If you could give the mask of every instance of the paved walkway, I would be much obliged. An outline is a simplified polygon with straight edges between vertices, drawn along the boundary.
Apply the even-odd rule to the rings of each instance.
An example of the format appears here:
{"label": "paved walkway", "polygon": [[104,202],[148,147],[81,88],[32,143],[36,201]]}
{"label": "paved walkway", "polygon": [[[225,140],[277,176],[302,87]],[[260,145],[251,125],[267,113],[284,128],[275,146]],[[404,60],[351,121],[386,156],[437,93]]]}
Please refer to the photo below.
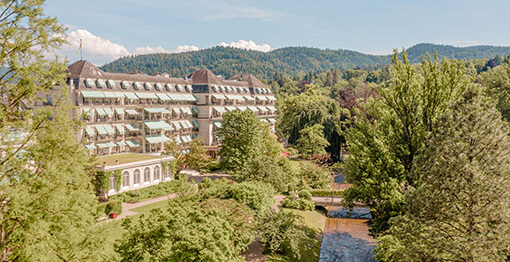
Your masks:
{"label": "paved walkway", "polygon": [[147,200],[135,203],[122,203],[122,214],[118,216],[114,219],[112,220],[119,220],[123,218],[136,215],[138,213],[132,210],[137,208],[140,207],[152,204],[157,202],[164,201],[171,199],[176,197],[177,196],[176,192],[168,195]]}

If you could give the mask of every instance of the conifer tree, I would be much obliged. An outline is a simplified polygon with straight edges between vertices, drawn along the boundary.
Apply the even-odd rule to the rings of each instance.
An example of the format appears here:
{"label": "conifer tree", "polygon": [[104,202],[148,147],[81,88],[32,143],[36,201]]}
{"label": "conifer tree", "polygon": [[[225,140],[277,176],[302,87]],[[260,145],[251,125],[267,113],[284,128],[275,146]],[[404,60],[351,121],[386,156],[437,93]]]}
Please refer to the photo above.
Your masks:
{"label": "conifer tree", "polygon": [[508,124],[501,120],[501,116],[492,103],[472,90],[468,91],[461,102],[457,103],[436,125],[435,131],[431,135],[416,162],[412,174],[417,182],[415,187],[411,187],[405,196],[404,214],[390,220],[391,227],[388,234],[378,239],[377,258],[383,261],[508,261],[510,253],[510,180],[510,129]]}

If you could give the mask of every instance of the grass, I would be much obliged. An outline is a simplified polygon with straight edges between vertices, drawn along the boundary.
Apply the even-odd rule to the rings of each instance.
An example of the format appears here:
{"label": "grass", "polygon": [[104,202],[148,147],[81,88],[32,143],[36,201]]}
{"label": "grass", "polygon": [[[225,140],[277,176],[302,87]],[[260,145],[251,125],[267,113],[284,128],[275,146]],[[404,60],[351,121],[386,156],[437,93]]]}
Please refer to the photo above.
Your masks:
{"label": "grass", "polygon": [[153,209],[160,208],[167,206],[169,200],[164,200],[157,202],[136,208],[130,210],[139,213],[144,213],[148,212]]}
{"label": "grass", "polygon": [[325,224],[326,218],[322,213],[315,211],[305,211],[292,209],[282,208],[287,211],[291,211],[295,214],[300,215],[304,220],[305,225],[308,227],[318,230],[322,232]]}
{"label": "grass", "polygon": [[126,154],[111,155],[105,156],[101,156],[97,157],[97,163],[99,164],[103,164],[103,162],[106,162],[106,165],[115,165],[117,160],[119,161],[119,164],[141,161],[153,159],[158,159],[161,157],[159,156],[144,154],[138,154],[128,153]]}

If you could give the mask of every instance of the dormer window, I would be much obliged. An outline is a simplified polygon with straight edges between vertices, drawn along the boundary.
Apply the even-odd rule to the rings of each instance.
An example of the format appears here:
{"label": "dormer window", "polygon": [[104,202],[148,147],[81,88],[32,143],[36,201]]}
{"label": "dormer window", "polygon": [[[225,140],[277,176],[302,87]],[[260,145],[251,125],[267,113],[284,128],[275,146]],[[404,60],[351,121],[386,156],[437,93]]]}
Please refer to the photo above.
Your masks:
{"label": "dormer window", "polygon": [[84,83],[87,88],[91,88],[96,87],[96,86],[93,80],[91,79],[85,79]]}
{"label": "dormer window", "polygon": [[190,85],[186,85],[186,90],[187,92],[191,92],[192,90],[192,86]]}
{"label": "dormer window", "polygon": [[175,89],[176,89],[177,92],[182,92],[183,90],[183,89],[182,85],[178,84]]}
{"label": "dormer window", "polygon": [[133,88],[136,90],[140,90],[142,88],[142,84],[139,82],[134,82],[133,84]]}
{"label": "dormer window", "polygon": [[127,89],[125,90],[130,89],[128,88],[132,85],[130,83],[126,81],[122,81],[121,84],[121,88],[123,89]]}
{"label": "dormer window", "polygon": [[219,90],[220,92],[224,92],[225,91],[224,86],[219,86]]}
{"label": "dormer window", "polygon": [[106,88],[106,84],[104,80],[100,79],[98,79],[96,80],[97,88]]}
{"label": "dormer window", "polygon": [[146,82],[144,85],[145,90],[150,91],[153,87],[151,83]]}
{"label": "dormer window", "polygon": [[158,91],[162,90],[163,88],[162,84],[158,83],[156,83],[155,86],[155,90]]}
{"label": "dormer window", "polygon": [[217,85],[213,85],[212,88],[214,92],[218,92],[218,86]]}
{"label": "dormer window", "polygon": [[175,87],[171,84],[166,84],[165,87],[166,91],[171,92],[174,88]]}
{"label": "dormer window", "polygon": [[111,89],[116,88],[116,83],[115,81],[110,79],[109,81],[108,79],[106,83],[108,88]]}

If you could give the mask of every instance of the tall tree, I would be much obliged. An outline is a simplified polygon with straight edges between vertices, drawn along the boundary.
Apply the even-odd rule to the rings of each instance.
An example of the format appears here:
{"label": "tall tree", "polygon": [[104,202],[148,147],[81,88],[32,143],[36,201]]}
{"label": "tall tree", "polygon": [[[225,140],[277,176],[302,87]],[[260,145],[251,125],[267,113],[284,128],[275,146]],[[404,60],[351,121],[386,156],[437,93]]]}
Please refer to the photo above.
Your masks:
{"label": "tall tree", "polygon": [[406,194],[406,203],[404,207],[404,215],[392,218],[389,234],[379,238],[377,257],[383,261],[508,261],[510,254],[510,194],[508,190],[510,186],[510,126],[501,120],[501,116],[492,103],[475,92],[469,91],[465,95],[463,100],[455,105],[444,117],[439,120],[422,153],[416,160],[412,174],[416,181],[416,190],[413,186]]}
{"label": "tall tree", "polygon": [[468,84],[470,79],[464,72],[465,65],[459,62],[446,60],[439,63],[436,58],[423,61],[419,72],[409,61],[404,50],[403,55],[403,62],[399,60],[396,51],[393,58],[393,73],[394,77],[387,88],[379,88],[378,93],[380,99],[371,99],[357,112],[346,135],[347,144],[350,154],[345,165],[348,173],[348,181],[352,182],[355,186],[347,190],[345,194],[346,204],[351,204],[355,201],[362,201],[371,207],[372,219],[371,229],[373,233],[381,232],[387,229],[389,218],[400,214],[404,199],[402,190],[407,184],[414,185],[413,179],[409,174],[413,166],[413,162],[423,145],[427,133],[433,131],[433,124],[438,117],[442,115],[449,105],[457,101]]}
{"label": "tall tree", "polygon": [[321,155],[326,154],[325,147],[329,146],[329,142],[324,138],[323,126],[319,124],[315,124],[315,125],[307,127],[299,131],[301,137],[296,141],[298,145],[298,149],[301,155],[307,158],[314,155]]}
{"label": "tall tree", "polygon": [[198,137],[197,138],[192,140],[193,141],[189,144],[189,148],[190,152],[185,156],[185,162],[190,168],[195,169],[203,172],[211,161],[208,155],[207,154],[207,149],[204,148],[202,138]]}
{"label": "tall tree", "polygon": [[[65,41],[61,37],[65,29],[53,18],[45,16],[43,8],[44,0],[2,0],[0,4],[0,64],[2,68],[0,75],[0,147],[3,151],[0,155],[0,233],[0,261],[66,261],[101,260],[102,240],[96,237],[94,216],[96,202],[89,178],[85,175],[86,153],[74,138],[80,123],[69,118],[71,109],[66,96],[68,90],[64,88],[59,92],[57,86],[65,86],[65,75],[66,67],[63,61],[45,59],[45,53],[54,49]],[[35,102],[37,93],[52,93],[54,97],[47,108],[35,110],[30,109]]]}
{"label": "tall tree", "polygon": [[485,72],[480,75],[480,80],[481,84],[487,87],[487,94],[491,97],[495,99],[497,103],[496,106],[500,111],[504,118],[508,121],[510,121],[510,64],[506,63],[498,66]]}

